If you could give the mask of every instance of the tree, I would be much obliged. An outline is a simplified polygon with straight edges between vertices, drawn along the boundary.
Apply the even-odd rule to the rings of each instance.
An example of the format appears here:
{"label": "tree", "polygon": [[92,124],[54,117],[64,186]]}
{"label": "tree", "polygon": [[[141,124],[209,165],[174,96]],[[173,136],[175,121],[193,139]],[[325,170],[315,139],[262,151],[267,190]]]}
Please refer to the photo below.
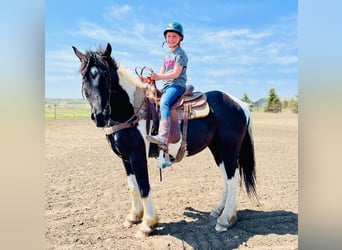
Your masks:
{"label": "tree", "polygon": [[298,113],[298,96],[297,94],[295,99],[292,98],[290,101],[289,106],[291,108],[292,112],[297,113]]}
{"label": "tree", "polygon": [[294,113],[298,113],[298,95],[296,95],[296,98],[294,98],[286,99],[282,100],[282,108],[284,111],[284,109],[292,111]]}
{"label": "tree", "polygon": [[250,104],[251,102],[251,101],[246,93],[244,93],[243,97],[240,99],[244,102]]}
{"label": "tree", "polygon": [[276,93],[275,89],[273,88],[272,87],[269,91],[269,95],[267,99],[267,105],[265,106],[265,110],[266,112],[270,112],[277,113],[282,111],[282,105],[280,100]]}
{"label": "tree", "polygon": [[282,101],[282,107],[283,109],[287,109],[289,106],[289,101],[286,99]]}

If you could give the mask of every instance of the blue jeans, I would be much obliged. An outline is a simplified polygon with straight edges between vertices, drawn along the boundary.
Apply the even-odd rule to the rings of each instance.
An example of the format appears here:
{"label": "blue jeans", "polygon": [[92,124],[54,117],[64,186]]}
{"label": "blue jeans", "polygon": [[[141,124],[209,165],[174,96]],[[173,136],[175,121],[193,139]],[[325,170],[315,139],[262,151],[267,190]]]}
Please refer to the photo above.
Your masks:
{"label": "blue jeans", "polygon": [[185,92],[185,88],[184,87],[172,84],[163,89],[163,92],[161,97],[160,104],[161,120],[165,119],[170,118],[170,110],[171,106],[176,100],[179,97]]}

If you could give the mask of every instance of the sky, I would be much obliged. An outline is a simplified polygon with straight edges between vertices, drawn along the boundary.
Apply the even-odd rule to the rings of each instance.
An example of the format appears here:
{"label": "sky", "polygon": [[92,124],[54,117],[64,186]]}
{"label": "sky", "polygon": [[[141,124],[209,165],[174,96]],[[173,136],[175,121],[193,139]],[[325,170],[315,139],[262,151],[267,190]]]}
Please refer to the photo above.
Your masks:
{"label": "sky", "polygon": [[[80,64],[72,49],[73,45],[83,52],[88,49],[95,50],[110,43],[113,49],[112,56],[121,65],[134,72],[135,67],[149,66],[158,72],[162,64],[163,56],[169,49],[167,45],[161,46],[164,40],[163,32],[168,23],[175,21],[180,22],[184,29],[184,39],[181,45],[188,56],[188,84],[192,84],[197,91],[221,90],[239,98],[245,94],[253,101],[267,97],[271,88],[275,89],[278,96],[282,98],[296,98],[298,94],[298,39],[297,28],[298,4],[297,0],[278,1],[270,0],[223,0],[209,1],[186,1],[182,0],[166,1],[125,1],[105,0],[101,1],[61,0],[57,1],[47,0],[45,4],[45,98],[81,98],[81,76],[78,72]],[[163,82],[157,82],[157,86],[161,87]]]}

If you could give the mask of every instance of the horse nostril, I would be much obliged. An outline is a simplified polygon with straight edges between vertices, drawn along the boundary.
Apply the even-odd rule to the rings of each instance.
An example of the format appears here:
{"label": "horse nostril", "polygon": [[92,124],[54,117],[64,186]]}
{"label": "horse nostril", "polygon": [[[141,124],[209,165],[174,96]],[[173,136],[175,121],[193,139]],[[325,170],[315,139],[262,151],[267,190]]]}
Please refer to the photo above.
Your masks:
{"label": "horse nostril", "polygon": [[95,118],[94,121],[97,127],[104,127],[105,125],[105,116],[104,118],[103,113],[97,113],[99,114],[95,114],[94,117]]}

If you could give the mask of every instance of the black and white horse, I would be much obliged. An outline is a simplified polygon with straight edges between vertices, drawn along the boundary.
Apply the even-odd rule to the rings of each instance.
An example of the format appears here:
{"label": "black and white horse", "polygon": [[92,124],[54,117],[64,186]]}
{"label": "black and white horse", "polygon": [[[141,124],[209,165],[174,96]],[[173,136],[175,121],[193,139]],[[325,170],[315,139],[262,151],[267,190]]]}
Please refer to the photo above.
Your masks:
{"label": "black and white horse", "polygon": [[[124,223],[127,226],[141,222],[137,236],[148,235],[156,226],[158,222],[158,217],[151,198],[151,190],[149,180],[147,162],[147,151],[149,144],[146,139],[146,121],[137,118],[134,108],[134,101],[136,90],[147,87],[134,75],[117,64],[111,56],[112,49],[109,42],[105,48],[94,51],[89,50],[83,53],[73,46],[74,52],[81,62],[80,72],[82,76],[82,92],[90,104],[91,108],[91,117],[97,127],[108,127],[115,128],[112,133],[106,135],[111,149],[121,158],[127,174],[128,184],[132,197],[132,203],[131,210]],[[210,91],[205,94],[210,107],[210,111],[207,117],[188,121],[187,145],[187,156],[193,155],[208,147],[221,171],[224,182],[224,187],[222,197],[218,204],[212,209],[210,215],[218,219],[215,228],[218,231],[225,231],[237,221],[237,213],[236,209],[238,185],[241,175],[248,195],[256,195],[255,182],[255,164],[251,117],[248,106],[236,98],[219,91]],[[173,148],[177,149],[177,144],[168,146],[171,156]]]}

